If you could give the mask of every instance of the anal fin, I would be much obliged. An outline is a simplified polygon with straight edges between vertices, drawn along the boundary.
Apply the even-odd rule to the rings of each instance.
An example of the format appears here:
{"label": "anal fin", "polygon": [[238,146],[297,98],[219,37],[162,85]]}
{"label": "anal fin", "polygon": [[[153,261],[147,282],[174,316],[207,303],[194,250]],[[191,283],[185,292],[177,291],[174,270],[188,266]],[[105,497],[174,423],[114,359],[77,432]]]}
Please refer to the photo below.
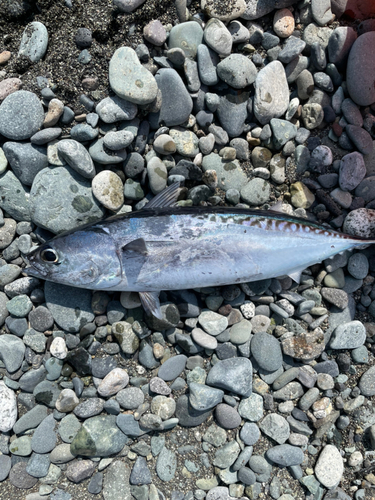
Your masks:
{"label": "anal fin", "polygon": [[139,292],[140,299],[143,307],[147,313],[152,315],[159,319],[163,319],[160,307],[159,292]]}

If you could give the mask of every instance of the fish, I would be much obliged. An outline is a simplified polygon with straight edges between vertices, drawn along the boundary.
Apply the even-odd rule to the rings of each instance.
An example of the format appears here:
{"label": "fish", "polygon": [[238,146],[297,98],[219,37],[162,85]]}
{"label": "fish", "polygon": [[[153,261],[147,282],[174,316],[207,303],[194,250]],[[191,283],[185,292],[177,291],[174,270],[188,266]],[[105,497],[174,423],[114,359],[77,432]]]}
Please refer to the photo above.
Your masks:
{"label": "fish", "polygon": [[157,195],[139,211],[118,215],[62,233],[32,251],[27,257],[30,266],[25,269],[26,275],[76,287],[95,290],[139,292],[140,300],[146,312],[162,320],[159,296],[160,291],[184,290],[244,283],[288,275],[299,284],[302,271],[308,267],[348,250],[365,247],[375,241],[339,232],[316,223],[273,210],[254,210],[243,208],[219,207],[177,207],[176,203],[180,192],[180,183],[174,183]]}

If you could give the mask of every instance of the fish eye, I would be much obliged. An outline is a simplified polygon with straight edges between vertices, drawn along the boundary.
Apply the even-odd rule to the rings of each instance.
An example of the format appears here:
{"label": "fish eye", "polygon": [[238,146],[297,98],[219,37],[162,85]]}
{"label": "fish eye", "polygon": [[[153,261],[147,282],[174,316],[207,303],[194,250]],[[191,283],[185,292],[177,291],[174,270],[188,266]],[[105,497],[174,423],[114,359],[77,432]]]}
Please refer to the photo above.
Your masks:
{"label": "fish eye", "polygon": [[55,250],[51,248],[47,248],[43,250],[40,255],[43,261],[51,263],[57,263],[58,261],[58,256]]}

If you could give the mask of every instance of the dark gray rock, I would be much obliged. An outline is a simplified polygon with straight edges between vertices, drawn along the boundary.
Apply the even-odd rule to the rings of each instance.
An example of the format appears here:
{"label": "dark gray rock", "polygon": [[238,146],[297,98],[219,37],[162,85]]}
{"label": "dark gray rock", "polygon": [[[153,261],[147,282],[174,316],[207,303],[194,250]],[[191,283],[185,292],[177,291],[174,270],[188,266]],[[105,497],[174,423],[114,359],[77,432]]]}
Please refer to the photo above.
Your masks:
{"label": "dark gray rock", "polygon": [[226,390],[231,391],[242,396],[249,396],[252,391],[252,365],[249,359],[243,358],[230,358],[217,362],[211,369],[206,380],[206,384]]}
{"label": "dark gray rock", "polygon": [[45,147],[29,143],[18,143],[9,141],[4,144],[3,149],[5,155],[13,171],[17,177],[24,185],[31,186],[37,173],[48,166],[47,151]]}

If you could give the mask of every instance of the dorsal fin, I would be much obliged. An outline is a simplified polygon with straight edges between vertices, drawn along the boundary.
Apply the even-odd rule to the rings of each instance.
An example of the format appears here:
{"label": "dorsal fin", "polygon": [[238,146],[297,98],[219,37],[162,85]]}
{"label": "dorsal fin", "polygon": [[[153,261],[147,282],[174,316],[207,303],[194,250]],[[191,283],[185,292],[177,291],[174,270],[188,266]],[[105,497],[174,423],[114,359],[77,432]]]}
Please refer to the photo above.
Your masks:
{"label": "dorsal fin", "polygon": [[142,209],[158,208],[162,208],[174,206],[177,201],[178,196],[180,187],[180,181],[172,184],[158,194],[149,202]]}

